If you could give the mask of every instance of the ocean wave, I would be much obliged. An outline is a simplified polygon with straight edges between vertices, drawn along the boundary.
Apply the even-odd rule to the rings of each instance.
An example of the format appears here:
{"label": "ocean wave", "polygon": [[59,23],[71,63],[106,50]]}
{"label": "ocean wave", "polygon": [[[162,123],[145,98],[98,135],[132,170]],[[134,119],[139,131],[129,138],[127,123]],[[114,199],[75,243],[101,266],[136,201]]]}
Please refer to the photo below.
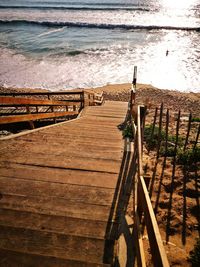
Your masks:
{"label": "ocean wave", "polygon": [[34,25],[38,25],[55,28],[58,27],[67,27],[88,28],[109,29],[135,30],[175,30],[194,31],[200,31],[200,27],[185,27],[162,25],[139,25],[119,24],[103,24],[93,23],[77,22],[73,22],[61,21],[63,22],[55,21],[42,21],[22,20],[0,20],[0,24],[3,25],[8,25],[6,24],[15,25],[30,25],[30,24]]}
{"label": "ocean wave", "polygon": [[14,6],[16,5],[12,6],[8,5],[9,6],[0,6],[0,9],[22,9],[45,10],[65,10],[84,11],[121,11],[141,11],[148,12],[151,10],[149,9],[144,7],[130,6],[116,6],[112,7],[108,5],[107,7],[103,6]]}

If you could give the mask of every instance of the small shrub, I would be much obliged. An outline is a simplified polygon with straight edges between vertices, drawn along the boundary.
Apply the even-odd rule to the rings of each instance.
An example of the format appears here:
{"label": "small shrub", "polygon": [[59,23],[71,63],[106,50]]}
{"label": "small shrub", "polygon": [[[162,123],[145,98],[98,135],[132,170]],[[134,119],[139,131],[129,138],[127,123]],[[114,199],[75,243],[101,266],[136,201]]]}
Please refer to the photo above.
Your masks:
{"label": "small shrub", "polygon": [[200,162],[200,148],[198,147],[194,149],[195,150],[191,149],[185,151],[179,150],[177,156],[177,163],[181,164],[182,165],[190,165],[195,164],[199,162]]}
{"label": "small shrub", "polygon": [[[151,150],[156,148],[158,144],[159,136],[159,127],[155,126],[154,131],[152,138],[151,137],[152,130],[153,128],[153,124],[146,126],[144,130],[144,136],[147,146],[148,149]],[[160,140],[162,142],[161,146],[161,155],[165,156],[164,147],[164,142],[166,139],[166,131],[161,129]],[[168,135],[168,136],[167,140],[175,144],[176,140],[176,135]],[[184,138],[181,136],[179,136],[178,139],[178,146],[183,146],[184,142]],[[170,157],[174,155],[174,153],[173,148],[168,148],[168,150],[166,154]]]}
{"label": "small shrub", "polygon": [[168,157],[173,157],[175,155],[175,151],[174,147],[167,148],[167,151],[164,150],[166,149],[162,146],[160,150],[160,156],[161,156],[165,157],[163,156]]}
{"label": "small shrub", "polygon": [[196,117],[192,118],[192,120],[190,121],[195,122],[200,122],[200,118],[198,117],[194,118]]}
{"label": "small shrub", "polygon": [[127,124],[124,129],[122,135],[123,133],[123,138],[128,138],[133,139],[133,132],[131,123],[127,123]]}
{"label": "small shrub", "polygon": [[[155,126],[153,136],[151,137],[153,126],[154,125],[149,125],[145,127],[144,132],[144,138],[146,142],[148,149],[152,149],[156,148],[156,147],[158,144],[159,131],[159,127]],[[164,140],[165,133],[166,132],[162,131],[161,130],[160,141]]]}
{"label": "small shrub", "polygon": [[200,265],[200,239],[198,239],[196,244],[195,244],[194,248],[190,253],[189,259],[188,259],[189,261],[192,265],[192,267],[199,267]]}

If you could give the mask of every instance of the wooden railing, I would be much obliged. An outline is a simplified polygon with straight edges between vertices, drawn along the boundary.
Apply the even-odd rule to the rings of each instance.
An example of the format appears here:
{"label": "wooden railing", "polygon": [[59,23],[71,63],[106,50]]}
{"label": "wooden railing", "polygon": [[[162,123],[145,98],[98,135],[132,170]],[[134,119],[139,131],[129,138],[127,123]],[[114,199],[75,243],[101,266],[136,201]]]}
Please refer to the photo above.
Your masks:
{"label": "wooden railing", "polygon": [[145,118],[145,106],[137,106],[137,114],[134,114],[136,119],[133,120],[134,138],[134,153],[137,158],[137,174],[134,178],[134,188],[133,192],[134,206],[134,225],[135,229],[133,229],[134,233],[134,241],[136,242],[135,246],[136,250],[136,254],[138,266],[146,266],[142,239],[141,226],[145,224],[147,231],[149,243],[151,251],[152,258],[154,266],[159,267],[161,266],[168,267],[169,265],[168,261],[161,236],[159,230],[156,219],[148,192],[143,174],[142,151],[144,122]]}
{"label": "wooden railing", "polygon": [[[27,121],[32,122],[36,120],[65,117],[77,116],[82,109],[86,106],[99,105],[103,103],[103,94],[98,94],[81,91],[71,92],[34,92],[26,93],[22,92],[12,93],[0,93],[0,124],[7,124],[19,122],[23,122]],[[35,126],[31,123],[32,128]]]}

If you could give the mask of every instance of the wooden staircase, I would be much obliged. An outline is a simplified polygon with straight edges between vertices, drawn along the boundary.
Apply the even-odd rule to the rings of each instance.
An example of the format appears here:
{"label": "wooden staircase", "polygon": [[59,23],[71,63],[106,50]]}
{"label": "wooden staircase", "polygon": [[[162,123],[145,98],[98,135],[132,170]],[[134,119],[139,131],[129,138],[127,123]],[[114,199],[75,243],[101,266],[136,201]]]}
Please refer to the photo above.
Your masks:
{"label": "wooden staircase", "polygon": [[5,267],[29,267],[42,267],[111,266],[114,260],[115,240],[117,236],[118,225],[115,216],[115,203],[121,163],[123,152],[123,140],[120,126],[125,120],[127,109],[127,103],[119,102],[106,102],[103,106],[86,107],[81,117],[74,120],[41,129],[37,129],[27,134],[21,134],[14,138],[5,138],[0,141],[0,266]]}

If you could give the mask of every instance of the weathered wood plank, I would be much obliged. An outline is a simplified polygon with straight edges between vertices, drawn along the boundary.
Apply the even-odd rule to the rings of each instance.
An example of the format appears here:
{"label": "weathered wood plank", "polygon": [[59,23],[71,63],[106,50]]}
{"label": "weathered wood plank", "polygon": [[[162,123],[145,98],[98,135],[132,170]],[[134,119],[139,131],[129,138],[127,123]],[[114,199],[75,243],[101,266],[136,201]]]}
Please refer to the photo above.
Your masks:
{"label": "weathered wood plank", "polygon": [[4,167],[2,161],[0,164],[1,165],[0,170],[0,175],[6,177],[14,177],[20,179],[51,182],[62,184],[69,184],[82,185],[98,187],[103,188],[110,188],[114,189],[116,185],[117,180],[117,176],[115,174],[111,174],[107,173],[106,175],[100,172],[85,171],[83,176],[82,170],[72,170],[52,168],[40,166],[22,165],[11,163],[5,164]]}
{"label": "weathered wood plank", "polygon": [[95,205],[87,203],[87,204],[79,202],[79,203],[68,201],[62,198],[48,197],[28,196],[24,196],[8,195],[1,192],[0,208],[9,209],[15,210],[20,212],[23,211],[50,215],[55,216],[63,216],[75,218],[86,219],[96,221],[96,220],[101,221],[108,221],[110,213],[110,207],[102,205]]}
{"label": "weathered wood plank", "polygon": [[119,172],[120,166],[120,159],[113,159],[113,157],[107,158],[104,154],[104,158],[99,158],[99,155],[97,155],[97,158],[87,157],[83,155],[81,158],[80,154],[75,155],[68,158],[63,158],[63,155],[50,155],[46,159],[46,154],[38,153],[32,153],[32,157],[30,157],[30,154],[24,154],[19,151],[20,152],[17,152],[13,158],[12,153],[7,155],[8,158],[3,160],[3,157],[1,160],[5,167],[5,164],[9,164],[9,162],[14,163],[16,163],[26,165],[33,165],[33,166],[54,168],[67,169],[75,170],[90,171],[106,173],[113,173],[118,174]]}
{"label": "weathered wood plank", "polygon": [[62,101],[50,100],[34,99],[30,98],[8,97],[0,97],[0,106],[21,106],[25,105],[34,106],[54,106],[72,106],[75,104],[72,100],[71,102],[67,101]]}
{"label": "weathered wood plank", "polygon": [[51,256],[57,257],[63,259],[67,259],[94,262],[102,262],[103,258],[104,248],[104,240],[75,236],[73,236],[55,233],[25,229],[2,226],[0,224],[0,248],[10,250],[40,255]]}
{"label": "weathered wood plank", "polygon": [[24,115],[8,116],[2,116],[0,119],[0,124],[6,124],[19,122],[30,121],[38,120],[48,118],[53,118],[67,116],[71,116],[78,115],[78,112],[72,111],[68,111],[64,112],[55,112],[47,113],[29,114]]}
{"label": "weathered wood plank", "polygon": [[56,216],[52,215],[35,213],[31,212],[23,211],[19,212],[15,210],[7,209],[0,209],[0,225],[8,226],[11,227],[24,228],[32,230],[38,230],[48,232],[52,232],[64,234],[69,235],[73,235],[85,237],[96,237],[99,239],[104,239],[105,235],[106,235],[105,230],[107,223],[106,221],[102,221],[96,220],[95,222],[92,220],[76,218],[64,216]]}
{"label": "weathered wood plank", "polygon": [[79,185],[67,184],[61,184],[48,181],[48,182],[41,181],[25,180],[14,178],[0,177],[0,185],[1,191],[5,194],[9,194],[27,196],[37,196],[50,198],[51,196],[65,199],[66,201],[71,200],[69,201],[88,203],[99,205],[106,205],[110,206],[112,202],[114,191],[113,193],[113,189],[105,188],[100,188],[92,186]]}
{"label": "weathered wood plank", "polygon": [[23,253],[19,252],[0,249],[0,266],[3,267],[27,267],[33,266],[33,262],[34,263],[34,267],[36,266],[47,267],[106,267],[111,266],[107,264],[95,263],[87,262],[71,260],[61,259],[54,257],[50,257],[32,254]]}

